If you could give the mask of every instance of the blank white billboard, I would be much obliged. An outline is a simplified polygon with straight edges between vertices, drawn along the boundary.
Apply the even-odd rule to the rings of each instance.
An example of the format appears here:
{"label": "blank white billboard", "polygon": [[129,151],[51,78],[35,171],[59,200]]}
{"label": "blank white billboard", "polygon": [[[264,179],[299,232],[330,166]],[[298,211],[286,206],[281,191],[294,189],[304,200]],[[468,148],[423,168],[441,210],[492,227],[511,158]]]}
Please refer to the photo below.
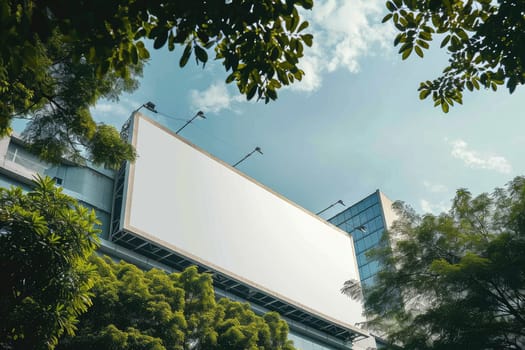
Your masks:
{"label": "blank white billboard", "polygon": [[357,322],[363,321],[361,304],[341,294],[340,289],[346,279],[359,279],[352,240],[349,235],[265,187],[226,164],[183,140],[154,122],[136,113],[134,120],[132,141],[138,153],[137,161],[130,166],[127,188],[124,229],[163,245],[185,256],[226,274],[310,312],[350,328]]}

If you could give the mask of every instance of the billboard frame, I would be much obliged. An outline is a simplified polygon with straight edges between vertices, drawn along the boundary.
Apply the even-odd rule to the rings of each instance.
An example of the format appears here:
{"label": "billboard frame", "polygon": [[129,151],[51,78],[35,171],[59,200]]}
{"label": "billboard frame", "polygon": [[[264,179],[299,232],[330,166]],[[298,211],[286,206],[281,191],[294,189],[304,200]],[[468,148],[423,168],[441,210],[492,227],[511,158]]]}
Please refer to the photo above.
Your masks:
{"label": "billboard frame", "polygon": [[[130,214],[133,197],[133,188],[135,173],[135,164],[128,162],[120,172],[116,182],[116,202],[121,201],[120,205],[115,205],[115,216],[112,220],[115,224],[110,240],[128,249],[139,253],[152,260],[180,270],[191,265],[196,265],[201,272],[207,272],[212,274],[215,286],[270,310],[279,312],[283,316],[293,321],[299,322],[343,341],[347,341],[370,336],[367,332],[345,322],[338,320],[280,294],[223,268],[181,249],[174,245],[161,239],[130,224]],[[128,126],[127,135],[132,145],[136,147],[139,119],[150,123],[214,161],[215,161],[235,172],[239,175],[317,220],[349,238],[349,241],[353,249],[353,242],[347,233],[310,212],[278,193],[263,185],[226,163],[177,135],[172,131],[136,111],[131,117]],[[354,255],[352,261],[357,272],[357,263]]]}

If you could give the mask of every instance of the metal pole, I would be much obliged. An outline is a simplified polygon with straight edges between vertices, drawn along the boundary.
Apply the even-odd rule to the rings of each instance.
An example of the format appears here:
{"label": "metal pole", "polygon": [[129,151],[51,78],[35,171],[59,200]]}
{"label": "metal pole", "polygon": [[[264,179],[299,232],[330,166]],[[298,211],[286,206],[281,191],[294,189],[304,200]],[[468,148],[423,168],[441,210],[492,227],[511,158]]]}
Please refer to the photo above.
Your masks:
{"label": "metal pole", "polygon": [[337,201],[326,208],[322,210],[315,214],[318,215],[319,215],[324,212],[336,205],[339,204],[343,205],[344,207],[345,205],[342,200],[339,200]]}
{"label": "metal pole", "polygon": [[255,152],[257,152],[261,154],[261,155],[263,154],[260,148],[261,147],[256,147],[256,148],[245,156],[240,160],[231,166],[234,167],[235,167],[249,157]]}
{"label": "metal pole", "polygon": [[198,113],[189,120],[180,128],[174,133],[177,134],[193,121],[194,119],[198,117],[203,117],[201,118],[206,119],[203,112],[201,111],[199,111]]}

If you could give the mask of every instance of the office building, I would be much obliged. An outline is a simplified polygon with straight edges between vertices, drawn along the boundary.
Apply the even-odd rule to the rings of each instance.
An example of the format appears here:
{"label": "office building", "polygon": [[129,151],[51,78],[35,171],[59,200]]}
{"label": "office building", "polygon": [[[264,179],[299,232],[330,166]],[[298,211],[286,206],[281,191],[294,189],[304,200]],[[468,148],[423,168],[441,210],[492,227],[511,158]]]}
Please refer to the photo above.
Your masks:
{"label": "office building", "polygon": [[374,278],[380,268],[379,262],[366,256],[368,252],[379,245],[384,231],[390,227],[395,218],[395,213],[392,209],[392,201],[386,197],[383,193],[378,190],[329,219],[329,222],[347,232],[352,236],[356,252],[356,256],[359,270],[360,280],[363,285],[370,285],[374,283]]}
{"label": "office building", "polygon": [[290,326],[290,337],[298,349],[310,350],[335,349],[366,349],[372,340],[367,332],[355,325],[363,321],[362,304],[343,295],[339,291],[345,280],[360,278],[353,242],[348,234],[276,193],[139,113],[135,113],[123,129],[123,134],[136,148],[138,155],[136,162],[126,164],[116,172],[89,166],[78,166],[65,161],[59,165],[45,164],[26,150],[22,141],[15,137],[2,139],[0,143],[0,186],[17,185],[29,190],[32,178],[36,173],[51,176],[64,191],[95,211],[102,223],[100,252],[135,264],[143,268],[157,267],[170,271],[179,271],[190,265],[197,265],[201,271],[212,273],[217,296],[248,302],[257,313],[277,310]]}

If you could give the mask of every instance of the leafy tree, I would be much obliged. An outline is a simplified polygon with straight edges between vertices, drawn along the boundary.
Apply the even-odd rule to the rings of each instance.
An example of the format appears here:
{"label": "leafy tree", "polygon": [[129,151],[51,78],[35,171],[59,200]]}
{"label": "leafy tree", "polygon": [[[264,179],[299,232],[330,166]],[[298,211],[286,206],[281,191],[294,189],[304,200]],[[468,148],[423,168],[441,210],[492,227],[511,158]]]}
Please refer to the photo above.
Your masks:
{"label": "leafy tree", "polygon": [[485,0],[388,0],[386,6],[390,12],[382,21],[392,21],[399,32],[393,44],[400,46],[399,52],[404,60],[413,52],[422,57],[436,35],[441,35],[441,48],[446,48],[449,54],[449,64],[443,71],[443,75],[431,81],[422,82],[419,88],[420,98],[424,99],[431,95],[436,106],[440,105],[445,114],[455,102],[461,104],[465,88],[470,91],[477,90],[482,86],[496,90],[499,85],[505,84],[511,94],[517,86],[525,83],[525,15],[525,2],[518,0],[499,0],[495,1]]}
{"label": "leafy tree", "polygon": [[93,306],[81,317],[76,336],[68,336],[61,341],[57,348],[61,350],[76,349],[153,349],[157,350],[166,349],[273,349],[294,350],[291,341],[287,340],[288,326],[276,313],[269,313],[261,317],[254,314],[248,305],[226,299],[216,301],[210,274],[198,274],[196,267],[191,267],[180,273],[167,274],[163,271],[155,269],[145,272],[130,264],[122,262],[118,264],[107,258],[93,258],[93,262],[97,267],[98,274],[93,290]]}
{"label": "leafy tree", "polygon": [[[48,43],[46,52],[47,58],[58,63],[50,67],[43,65],[36,68],[45,76],[48,83],[34,88],[34,92],[41,95],[33,95],[36,103],[30,108],[31,114],[22,116],[30,121],[23,134],[24,139],[30,144],[30,148],[44,159],[53,163],[59,163],[63,157],[80,164],[84,163],[86,158],[97,164],[104,164],[109,167],[115,168],[120,166],[123,160],[133,160],[135,156],[134,148],[121,138],[117,130],[112,126],[94,123],[89,109],[101,98],[116,100],[121,92],[134,90],[138,85],[136,77],[140,75],[142,68],[142,61],[131,67],[132,75],[128,77],[121,77],[112,72],[99,76],[96,71],[96,65],[85,60],[74,61],[71,57],[71,45],[64,43],[55,36],[52,42]],[[27,79],[33,84],[41,84],[36,80],[32,79],[30,74]]]}
{"label": "leafy tree", "polygon": [[52,349],[62,333],[73,334],[77,317],[90,305],[89,290],[92,285],[92,269],[87,262],[88,257],[96,247],[98,229],[93,228],[97,222],[94,212],[78,205],[75,200],[62,193],[60,188],[56,188],[51,178],[38,178],[32,191],[24,194],[20,188],[5,189],[0,187],[0,282],[0,349]]}
{"label": "leafy tree", "polygon": [[474,197],[465,189],[458,190],[450,211],[438,216],[427,214],[421,217],[405,204],[397,203],[399,218],[385,238],[393,243],[376,251],[374,255],[382,261],[384,268],[378,275],[376,284],[364,293],[366,312],[370,320],[369,326],[385,331],[393,342],[403,344],[405,349],[522,349],[525,345],[525,233],[525,177],[517,177],[504,189],[498,188],[491,195],[484,194]]}
{"label": "leafy tree", "polygon": [[[228,73],[227,82],[236,82],[239,91],[250,99],[255,96],[268,102],[277,98],[277,89],[302,78],[304,73],[296,66],[303,55],[303,45],[312,45],[312,34],[302,33],[309,23],[300,19],[298,8],[311,9],[314,0],[254,0],[210,1],[206,0],[182,1],[76,1],[60,2],[48,0],[0,0],[0,136],[8,133],[11,120],[16,117],[27,117],[32,121],[27,138],[46,160],[56,161],[62,156],[73,156],[77,161],[84,154],[78,149],[79,144],[87,148],[87,157],[115,168],[121,160],[133,160],[134,154],[118,137],[117,131],[106,126],[96,126],[88,109],[100,98],[117,98],[121,91],[132,91],[137,85],[135,78],[141,73],[142,65],[150,56],[144,41],[151,39],[155,50],[167,46],[170,51],[181,48],[179,64],[183,68],[193,54],[197,63],[205,65],[211,52],[215,51],[215,59],[220,60]],[[99,149],[110,149],[106,153]]]}

